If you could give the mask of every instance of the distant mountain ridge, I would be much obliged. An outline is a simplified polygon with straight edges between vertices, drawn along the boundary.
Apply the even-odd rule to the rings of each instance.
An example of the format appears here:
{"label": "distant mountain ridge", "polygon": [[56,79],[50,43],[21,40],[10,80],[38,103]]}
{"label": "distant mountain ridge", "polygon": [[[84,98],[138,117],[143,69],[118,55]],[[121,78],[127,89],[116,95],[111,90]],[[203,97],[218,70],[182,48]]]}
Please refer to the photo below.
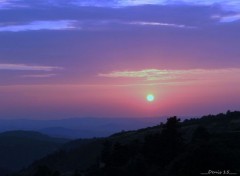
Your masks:
{"label": "distant mountain ridge", "polygon": [[58,138],[54,138],[49,136],[36,131],[27,131],[21,130],[18,130],[14,131],[8,131],[1,133],[0,134],[0,139],[5,138],[23,138],[31,140],[47,141],[59,143],[64,143],[69,140],[68,139]]}
{"label": "distant mountain ridge", "polygon": [[26,119],[4,120],[0,120],[0,132],[8,131],[13,130],[27,130],[36,131],[55,137],[60,137],[76,139],[79,138],[105,137],[106,137],[114,133],[119,132],[123,130],[135,130],[141,128],[143,128],[154,125],[162,121],[166,121],[166,118],[162,117],[163,118],[74,118],[55,120],[30,120]]}
{"label": "distant mountain ridge", "polygon": [[54,151],[60,148],[60,146],[61,146],[68,141],[67,139],[55,138],[33,131],[25,131],[20,130],[16,131],[9,131],[1,133],[0,134],[0,171],[2,171],[0,175],[4,172],[6,173],[10,171],[16,171],[22,168],[27,166],[34,161],[41,158]]}
{"label": "distant mountain ridge", "polygon": [[40,132],[44,134],[46,134],[50,136],[57,137],[62,137],[71,139],[82,138],[102,137],[108,136],[114,133],[116,131],[114,130],[106,130],[104,128],[100,129],[88,129],[90,130],[84,129],[80,129],[78,130],[74,129],[70,129],[62,127],[48,127],[50,128],[45,128],[38,130]]}

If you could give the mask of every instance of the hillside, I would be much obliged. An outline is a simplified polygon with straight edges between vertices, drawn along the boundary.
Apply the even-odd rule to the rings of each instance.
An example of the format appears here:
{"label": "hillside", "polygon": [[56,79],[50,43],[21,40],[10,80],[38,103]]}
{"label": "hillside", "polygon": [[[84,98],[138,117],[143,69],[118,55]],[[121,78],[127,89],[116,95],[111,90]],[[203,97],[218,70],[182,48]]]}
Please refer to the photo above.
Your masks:
{"label": "hillside", "polygon": [[235,173],[240,173],[239,165],[240,161],[240,112],[228,112],[225,114],[211,115],[205,116],[199,119],[191,119],[181,122],[175,117],[169,118],[166,124],[161,124],[156,126],[134,131],[129,131],[115,134],[107,138],[94,139],[90,140],[77,140],[67,144],[60,150],[32,164],[29,168],[22,171],[20,175],[26,176],[39,175],[68,175],[70,176],[84,174],[88,176],[129,175],[129,176],[140,175],[144,176],[161,175],[170,175],[174,176],[189,175],[197,175],[203,172],[208,172],[209,168],[222,171],[228,170]]}
{"label": "hillside", "polygon": [[0,119],[0,132],[11,131],[18,129],[18,130],[37,131],[44,134],[55,137],[67,138],[72,139],[84,138],[101,137],[106,137],[114,133],[118,132],[122,130],[135,130],[146,127],[151,126],[157,123],[161,120],[165,121],[165,118],[101,118],[87,117],[85,118],[72,118],[62,119],[48,120],[18,119],[14,119],[4,120]]}
{"label": "hillside", "polygon": [[27,166],[34,161],[43,157],[52,152],[56,150],[63,144],[68,141],[64,139],[54,138],[50,137],[37,132],[29,131],[10,131],[8,132],[0,133],[0,165],[1,175],[6,175],[3,173],[7,173],[11,171],[16,171],[22,168]]}

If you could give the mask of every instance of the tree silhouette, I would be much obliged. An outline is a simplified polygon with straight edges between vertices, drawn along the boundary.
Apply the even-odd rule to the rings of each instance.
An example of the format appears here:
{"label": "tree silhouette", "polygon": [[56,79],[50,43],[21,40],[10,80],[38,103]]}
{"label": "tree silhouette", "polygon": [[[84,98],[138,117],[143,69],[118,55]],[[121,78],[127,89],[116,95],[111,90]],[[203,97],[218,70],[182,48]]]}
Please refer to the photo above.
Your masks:
{"label": "tree silhouette", "polygon": [[36,173],[35,172],[34,176],[60,176],[60,173],[57,171],[52,171],[49,167],[45,166],[39,166]]}
{"label": "tree silhouette", "polygon": [[149,135],[145,138],[145,140],[143,152],[146,159],[146,162],[158,168],[155,172],[159,172],[159,169],[162,169],[168,165],[183,149],[183,142],[182,135],[179,129],[180,129],[180,119],[174,116],[175,117],[168,118],[166,123],[167,124],[163,125],[163,129],[161,133],[160,133]]}

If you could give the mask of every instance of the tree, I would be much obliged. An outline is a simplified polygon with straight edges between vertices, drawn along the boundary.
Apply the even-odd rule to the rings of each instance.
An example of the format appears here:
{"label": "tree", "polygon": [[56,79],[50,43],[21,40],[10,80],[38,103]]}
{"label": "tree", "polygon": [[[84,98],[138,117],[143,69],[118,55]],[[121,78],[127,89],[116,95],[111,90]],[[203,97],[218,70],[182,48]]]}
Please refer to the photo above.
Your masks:
{"label": "tree", "polygon": [[60,176],[60,173],[57,171],[52,171],[49,167],[45,166],[39,166],[36,173],[35,172],[34,176]]}
{"label": "tree", "polygon": [[146,157],[146,162],[152,164],[150,165],[155,165],[161,169],[162,169],[170,163],[183,149],[183,140],[182,135],[179,129],[180,129],[180,119],[178,119],[175,115],[174,117],[168,118],[166,123],[163,127],[163,129],[161,133],[160,133],[149,135],[145,138],[144,149],[143,148],[145,159]]}

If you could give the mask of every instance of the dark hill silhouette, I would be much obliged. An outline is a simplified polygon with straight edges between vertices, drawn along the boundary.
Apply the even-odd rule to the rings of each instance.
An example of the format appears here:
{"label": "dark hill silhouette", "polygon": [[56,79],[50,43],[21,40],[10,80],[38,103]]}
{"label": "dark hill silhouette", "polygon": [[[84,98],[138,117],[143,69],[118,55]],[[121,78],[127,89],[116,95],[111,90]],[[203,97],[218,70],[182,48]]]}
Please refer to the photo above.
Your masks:
{"label": "dark hill silhouette", "polygon": [[31,176],[44,174],[46,176],[54,175],[71,176],[83,175],[90,176],[116,176],[120,175],[133,176],[147,176],[160,175],[165,176],[169,175],[174,176],[193,176],[208,172],[209,170],[216,171],[237,173],[240,174],[240,112],[228,112],[225,114],[211,115],[205,116],[199,119],[191,119],[180,122],[177,117],[172,117],[164,124],[162,123],[156,126],[138,130],[118,133],[106,138],[97,138],[90,140],[79,140],[73,141],[67,144],[60,150],[48,156],[33,163],[29,168],[25,169],[17,175],[26,176]]}
{"label": "dark hill silhouette", "polygon": [[69,141],[65,139],[55,138],[50,137],[37,132],[29,131],[10,131],[8,132],[0,133],[0,169],[1,175],[6,175],[3,173],[7,173],[10,171],[16,171],[21,169],[22,168],[27,166],[34,161],[34,160],[39,159],[56,150],[66,142]]}
{"label": "dark hill silhouette", "polygon": [[164,121],[167,119],[162,117],[160,118],[92,118],[88,118],[70,118],[66,119],[46,120],[15,119],[3,120],[0,119],[0,132],[18,130],[37,131],[44,134],[55,137],[69,138],[74,139],[83,138],[106,137],[122,130],[134,130],[154,125],[160,122],[161,120]]}

